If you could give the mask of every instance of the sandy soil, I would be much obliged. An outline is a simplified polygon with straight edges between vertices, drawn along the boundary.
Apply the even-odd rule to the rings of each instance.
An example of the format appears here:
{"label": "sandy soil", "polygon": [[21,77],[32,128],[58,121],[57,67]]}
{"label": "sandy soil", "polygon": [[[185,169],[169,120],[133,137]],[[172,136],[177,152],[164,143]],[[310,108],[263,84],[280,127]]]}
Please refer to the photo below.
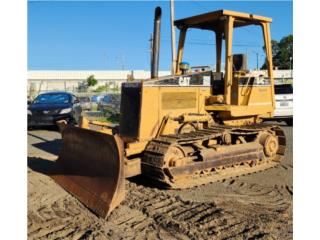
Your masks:
{"label": "sandy soil", "polygon": [[149,185],[140,176],[126,181],[127,194],[125,201],[117,208],[111,214],[106,220],[97,217],[72,196],[65,191],[45,174],[46,170],[55,159],[60,147],[60,134],[52,130],[34,130],[28,132],[28,239],[35,239],[292,239],[292,197],[293,193],[292,178],[292,128],[284,126],[288,142],[288,148],[284,161],[276,167],[260,173],[251,174],[220,182],[205,185],[185,190],[160,190]]}

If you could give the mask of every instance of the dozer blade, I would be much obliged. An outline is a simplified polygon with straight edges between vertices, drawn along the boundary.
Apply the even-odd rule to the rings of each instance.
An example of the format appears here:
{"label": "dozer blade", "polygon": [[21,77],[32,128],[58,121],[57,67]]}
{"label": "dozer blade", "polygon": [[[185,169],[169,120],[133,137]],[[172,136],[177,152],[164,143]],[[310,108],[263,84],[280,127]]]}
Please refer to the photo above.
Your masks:
{"label": "dozer blade", "polygon": [[116,135],[110,135],[95,131],[67,125],[63,130],[62,135],[63,144],[61,153],[57,161],[57,168],[51,176],[54,180],[94,212],[104,218],[123,200],[125,196],[123,154],[123,144],[121,139]]}

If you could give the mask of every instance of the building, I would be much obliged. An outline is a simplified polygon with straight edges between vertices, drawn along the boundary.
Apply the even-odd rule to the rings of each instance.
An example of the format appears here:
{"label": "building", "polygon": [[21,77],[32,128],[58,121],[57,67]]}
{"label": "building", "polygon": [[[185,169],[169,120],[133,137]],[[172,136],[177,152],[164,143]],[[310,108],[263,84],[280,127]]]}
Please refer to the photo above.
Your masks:
{"label": "building", "polygon": [[[108,85],[110,89],[120,89],[121,83],[126,81],[131,77],[138,80],[146,79],[150,78],[150,71],[139,70],[129,71],[122,70],[116,71],[69,71],[55,70],[51,71],[43,70],[32,70],[28,72],[28,96],[33,97],[40,93],[52,91],[60,91],[79,92],[79,88],[85,83],[87,78],[92,74],[98,82],[96,87]],[[276,81],[286,79],[292,79],[292,70],[274,70],[274,77]],[[170,71],[159,71],[159,76],[170,75]],[[265,70],[257,71],[263,75],[267,74]]]}
{"label": "building", "polygon": [[[273,73],[275,79],[292,79],[293,77],[293,71],[291,70],[274,70]],[[260,73],[264,75],[267,75],[267,70],[255,70],[252,72]]]}
{"label": "building", "polygon": [[[135,79],[148,79],[150,76],[150,71],[139,70],[131,71],[76,71],[63,71],[59,70],[49,71],[45,70],[41,71],[36,70],[28,71],[28,82],[27,86],[28,90],[28,95],[31,94],[32,95],[52,91],[62,91],[77,92],[79,88],[86,80],[90,75],[94,75],[95,79],[98,81],[97,86],[103,86],[108,84],[110,88],[120,88],[122,82],[126,82],[128,78],[132,77]],[[159,71],[159,76],[169,75],[171,71]]]}

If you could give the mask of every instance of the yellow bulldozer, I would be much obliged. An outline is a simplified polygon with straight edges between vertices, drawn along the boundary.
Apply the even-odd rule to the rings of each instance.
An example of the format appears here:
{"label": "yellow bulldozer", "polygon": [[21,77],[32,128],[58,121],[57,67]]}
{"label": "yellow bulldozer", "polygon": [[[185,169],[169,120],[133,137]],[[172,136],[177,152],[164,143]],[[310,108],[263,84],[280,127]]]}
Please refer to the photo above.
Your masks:
{"label": "yellow bulldozer", "polygon": [[[146,80],[126,82],[122,84],[120,114],[119,124],[102,123],[82,118],[78,127],[59,123],[62,135],[62,150],[56,162],[57,170],[52,176],[54,180],[99,216],[106,217],[125,197],[125,179],[141,174],[167,188],[186,188],[258,171],[275,166],[283,157],[286,147],[286,139],[283,131],[279,126],[262,124],[262,120],[273,116],[275,104],[270,29],[272,19],[251,14],[225,10],[211,12],[174,21],[174,25],[180,30],[178,48],[176,56],[175,74],[158,78],[159,41],[161,9],[157,8],[155,13],[152,70],[150,79]],[[233,54],[232,47],[234,29],[254,25],[260,26],[263,34],[268,76],[255,75],[246,69],[246,58],[244,54]],[[213,32],[215,36],[216,56],[215,71],[207,68],[192,70],[187,63],[182,61],[186,36],[189,29],[200,29]],[[222,55],[224,51],[224,69],[222,70]]]}

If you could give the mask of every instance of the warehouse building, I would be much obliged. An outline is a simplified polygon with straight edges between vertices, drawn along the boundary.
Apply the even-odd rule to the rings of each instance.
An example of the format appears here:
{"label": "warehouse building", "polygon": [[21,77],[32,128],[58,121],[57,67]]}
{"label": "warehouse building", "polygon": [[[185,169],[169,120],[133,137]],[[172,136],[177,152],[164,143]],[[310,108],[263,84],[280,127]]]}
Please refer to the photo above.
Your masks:
{"label": "warehouse building", "polygon": [[[60,91],[79,92],[79,89],[86,83],[86,79],[90,76],[93,75],[98,82],[96,87],[103,86],[107,84],[110,89],[120,89],[121,83],[126,81],[129,79],[138,79],[136,80],[148,79],[150,76],[150,71],[139,70],[129,71],[122,70],[116,71],[71,71],[55,70],[51,71],[45,70],[29,70],[28,73],[28,82],[27,87],[28,95],[37,95],[40,93],[52,91]],[[292,70],[274,70],[274,77],[277,81],[285,79],[292,79]],[[170,71],[159,71],[159,76],[170,75]],[[259,73],[266,74],[262,69]]]}
{"label": "warehouse building", "polygon": [[[124,82],[131,78],[136,79],[146,79],[150,77],[150,72],[142,70],[128,71],[63,71],[59,70],[49,71],[43,71],[33,70],[28,72],[28,92],[35,91],[39,93],[51,91],[64,91],[77,92],[80,87],[84,84],[89,76],[93,75],[97,82],[97,86],[103,86],[109,84],[111,88],[120,88],[122,82]],[[169,75],[171,71],[160,71],[159,76]]]}

